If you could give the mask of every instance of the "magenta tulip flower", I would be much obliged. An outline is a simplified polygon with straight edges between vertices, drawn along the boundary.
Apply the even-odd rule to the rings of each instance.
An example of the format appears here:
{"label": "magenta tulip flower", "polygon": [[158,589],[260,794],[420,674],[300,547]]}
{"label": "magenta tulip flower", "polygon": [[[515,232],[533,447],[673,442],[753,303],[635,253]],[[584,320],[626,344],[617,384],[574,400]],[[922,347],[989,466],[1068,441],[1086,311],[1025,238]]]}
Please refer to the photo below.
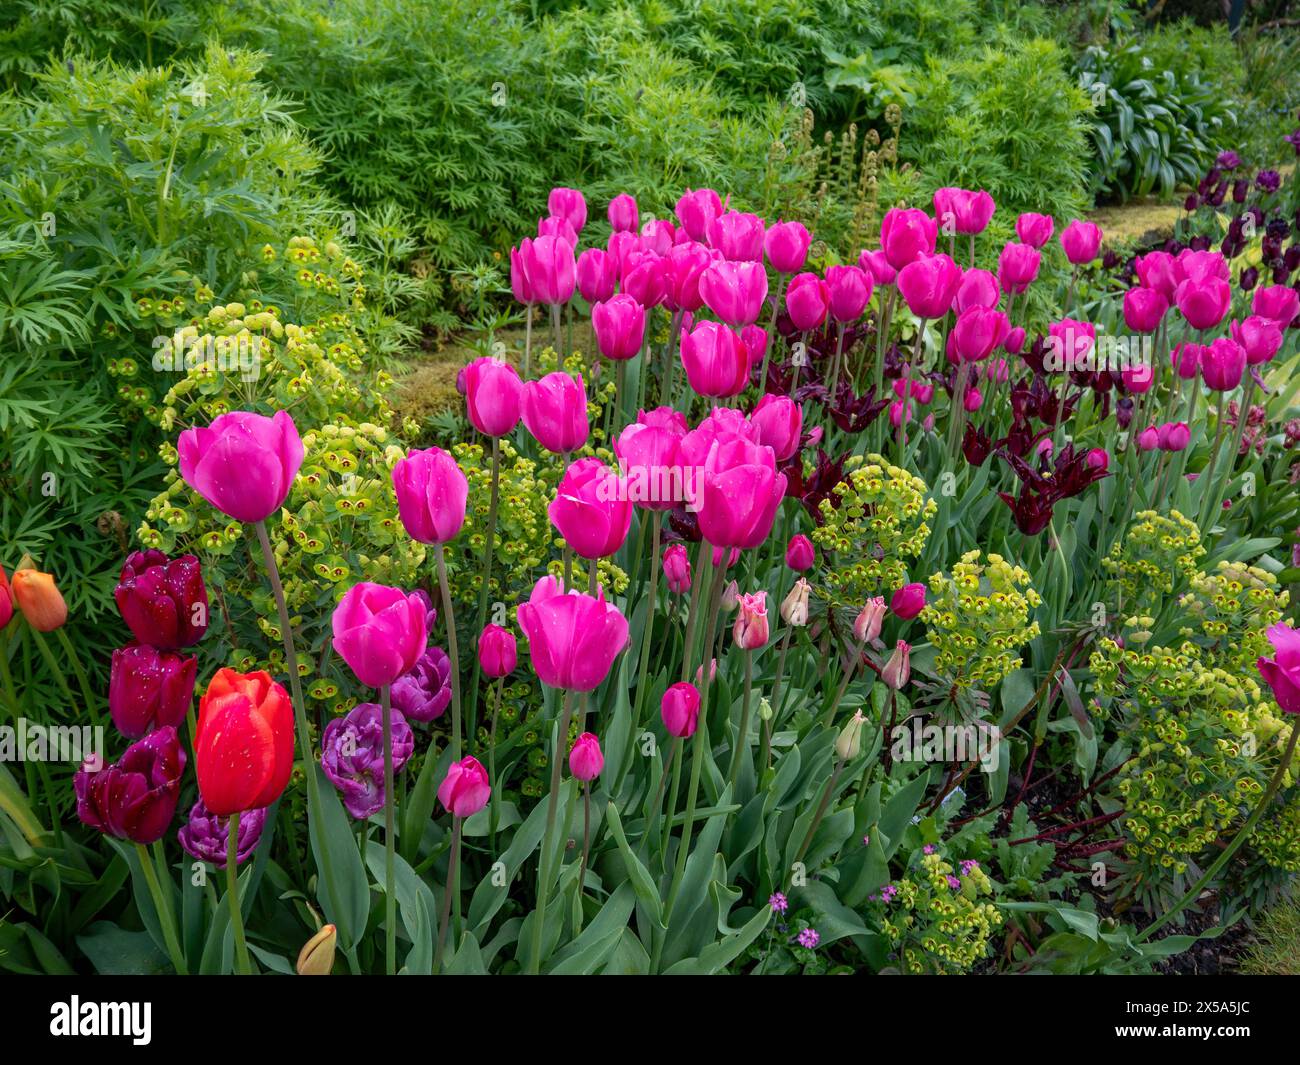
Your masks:
{"label": "magenta tulip flower", "polygon": [[470,755],[457,762],[452,763],[437,791],[437,797],[445,809],[455,817],[466,818],[482,810],[488,803],[491,793],[491,786],[487,772],[479,761]]}
{"label": "magenta tulip flower", "polygon": [[1178,285],[1175,294],[1175,301],[1179,310],[1192,328],[1204,331],[1217,327],[1231,309],[1232,291],[1229,283],[1216,277],[1207,277],[1203,279],[1187,278]]}
{"label": "magenta tulip flower", "polygon": [[758,431],[759,443],[772,448],[778,462],[783,462],[792,457],[798,450],[802,431],[802,407],[783,395],[768,393],[762,397],[749,417],[750,422]]}
{"label": "magenta tulip flower", "polygon": [[516,639],[513,633],[503,627],[490,623],[484,627],[479,639],[478,650],[480,666],[485,676],[495,679],[506,676],[515,670],[517,662],[517,650]]}
{"label": "magenta tulip flower", "polygon": [[634,232],[638,229],[639,221],[638,207],[635,198],[627,193],[621,193],[613,198],[609,205],[607,215],[612,229],[617,232]]}
{"label": "magenta tulip flower", "polygon": [[890,610],[902,620],[910,620],[918,616],[925,607],[926,597],[924,583],[914,582],[903,586],[894,592],[890,601]]}
{"label": "magenta tulip flower", "polygon": [[604,760],[598,737],[591,732],[584,732],[578,737],[569,753],[569,763],[570,771],[574,778],[588,783],[597,778],[603,770]]}
{"label": "magenta tulip flower", "polygon": [[1137,435],[1136,440],[1136,444],[1139,450],[1145,452],[1154,450],[1158,447],[1159,439],[1158,429],[1154,426],[1149,426]]}
{"label": "magenta tulip flower", "polygon": [[663,553],[662,566],[666,582],[671,592],[679,595],[689,591],[691,587],[691,570],[689,558],[684,546],[679,543],[669,545]]}
{"label": "magenta tulip flower", "polygon": [[1283,340],[1281,328],[1275,320],[1258,315],[1253,315],[1241,321],[1232,320],[1229,326],[1230,336],[1245,350],[1249,364],[1258,365],[1270,361],[1280,348]]}
{"label": "magenta tulip flower", "polygon": [[1186,449],[1190,442],[1190,430],[1187,422],[1178,422],[1161,425],[1157,430],[1157,448],[1169,452],[1180,452]]}
{"label": "magenta tulip flower", "polygon": [[1174,346],[1170,353],[1170,361],[1180,379],[1185,380],[1195,379],[1200,371],[1201,362],[1208,349],[1205,345],[1189,342]]}
{"label": "magenta tulip flower", "polygon": [[1010,330],[1009,321],[1004,313],[976,304],[959,314],[950,333],[951,342],[955,352],[962,361],[969,362],[983,361],[1003,342]]}
{"label": "magenta tulip flower", "polygon": [[667,258],[650,251],[636,251],[630,253],[626,261],[622,281],[622,291],[647,309],[663,304],[667,295],[670,271]]}
{"label": "magenta tulip flower", "polygon": [[1163,294],[1156,290],[1143,287],[1131,288],[1125,293],[1123,301],[1123,312],[1126,324],[1131,331],[1142,334],[1152,334],[1159,325],[1168,309],[1169,303]]}
{"label": "magenta tulip flower", "polygon": [[573,244],[560,237],[540,236],[532,240],[526,238],[520,242],[518,253],[520,264],[527,278],[527,287],[535,302],[558,306],[567,303],[574,293],[576,280],[576,266]]}
{"label": "magenta tulip flower", "polygon": [[813,273],[800,273],[792,279],[786,293],[786,307],[795,328],[804,331],[819,328],[825,321],[830,309],[830,293],[826,282]]}
{"label": "magenta tulip flower", "polygon": [[768,291],[767,274],[761,263],[745,261],[737,262],[723,260],[714,262],[705,269],[699,279],[699,291],[706,305],[724,322],[736,329],[755,323],[760,316]]}
{"label": "magenta tulip flower", "polygon": [[787,478],[776,472],[774,453],[771,448],[753,443],[737,435],[718,439],[710,449],[700,472],[699,527],[704,538],[714,547],[746,549],[758,546],[768,535],[786,488]]}
{"label": "magenta tulip flower", "polygon": [[472,425],[485,436],[500,437],[513,432],[519,422],[523,388],[523,384],[515,368],[504,360],[486,356],[474,360],[465,367],[461,380],[466,397],[467,415]]}
{"label": "magenta tulip flower", "polygon": [[584,226],[587,218],[587,206],[583,194],[574,188],[556,187],[549,192],[547,204],[549,213],[553,216],[565,219],[576,233],[580,233]]}
{"label": "magenta tulip flower", "polygon": [[610,252],[598,248],[587,248],[578,256],[576,264],[576,282],[579,293],[590,305],[607,300],[613,295],[619,276],[619,262]]}
{"label": "magenta tulip flower", "polygon": [[935,220],[920,209],[895,208],[886,212],[882,220],[881,231],[881,247],[890,266],[897,271],[920,258],[934,253],[937,239],[937,226]]}
{"label": "magenta tulip flower", "polygon": [[262,522],[281,507],[287,497],[303,461],[304,449],[292,417],[284,410],[269,418],[252,412],[238,411],[219,415],[208,427],[195,427],[181,433],[177,444],[180,473],[186,484],[219,511],[242,523]]}
{"label": "magenta tulip flower", "polygon": [[611,360],[624,361],[635,357],[641,350],[645,329],[645,308],[630,295],[618,294],[606,301],[595,304],[592,308],[591,317],[598,348],[602,356]]}
{"label": "magenta tulip flower", "polygon": [[685,501],[685,475],[681,467],[680,442],[687,430],[684,416],[670,407],[660,407],[648,412],[640,411],[637,420],[629,424],[615,440],[613,446],[621,471],[627,482],[629,499],[636,505],[649,510],[670,510]]}
{"label": "magenta tulip flower", "polygon": [[692,190],[688,189],[676,203],[675,210],[677,218],[692,240],[703,242],[707,239],[710,228],[714,220],[722,214],[723,206],[720,196],[712,189],[704,189]]}
{"label": "magenta tulip flower", "polygon": [[538,380],[526,382],[523,389],[522,419],[527,429],[544,448],[554,453],[565,454],[575,451],[586,442],[589,431],[587,400],[584,383],[580,373],[576,378],[557,370]]}
{"label": "magenta tulip flower", "polygon": [[718,215],[708,226],[708,243],[728,260],[762,263],[765,231],[763,220],[756,215],[743,212],[728,211]]}
{"label": "magenta tulip flower", "polygon": [[935,219],[945,232],[953,232],[965,235],[979,234],[986,228],[995,210],[994,200],[988,192],[983,190],[973,191],[952,187],[944,187],[936,190],[933,197]]}
{"label": "magenta tulip flower", "polygon": [[1049,215],[1027,212],[1021,214],[1017,219],[1015,226],[1016,235],[1021,243],[1035,249],[1040,249],[1045,246],[1052,236],[1054,229],[1054,219]]}
{"label": "magenta tulip flower", "polygon": [[510,251],[510,277],[512,294],[517,301],[530,307],[539,302],[534,291],[519,249],[512,247]]}
{"label": "magenta tulip flower", "polygon": [[913,314],[921,318],[932,320],[942,318],[950,309],[961,279],[961,270],[949,256],[941,253],[917,260],[900,269],[897,282],[899,291]]}
{"label": "magenta tulip flower", "polygon": [[577,232],[566,218],[554,216],[546,216],[539,219],[537,230],[537,237],[556,237],[568,243],[576,249],[579,240]]}
{"label": "magenta tulip flower", "polygon": [[1247,365],[1247,357],[1245,349],[1233,339],[1222,336],[1201,350],[1200,371],[1205,385],[1212,390],[1223,392],[1231,391],[1240,385]]}
{"label": "magenta tulip flower", "polygon": [[861,317],[871,297],[874,282],[870,274],[853,265],[834,265],[827,268],[825,282],[829,298],[830,315],[838,322],[845,323],[854,321]]}
{"label": "magenta tulip flower", "polygon": [[671,735],[678,738],[687,738],[693,735],[697,728],[701,702],[700,693],[694,685],[687,682],[680,682],[668,687],[661,700],[661,717],[666,730]]}
{"label": "magenta tulip flower", "polygon": [[1164,251],[1155,251],[1136,258],[1134,266],[1141,286],[1158,292],[1172,305],[1178,284],[1185,278],[1182,268],[1174,256]]}
{"label": "magenta tulip flower", "polygon": [[1300,714],[1300,632],[1281,621],[1266,629],[1266,634],[1274,650],[1273,658],[1258,657],[1257,669],[1270,688],[1281,710],[1289,714]]}
{"label": "magenta tulip flower", "polygon": [[595,457],[587,457],[572,463],[565,472],[558,486],[556,498],[548,506],[548,515],[552,523],[571,548],[581,557],[590,560],[612,556],[624,544],[630,525],[632,508],[625,482]]}
{"label": "magenta tulip flower", "polygon": [[1069,262],[1075,265],[1082,265],[1090,263],[1097,257],[1103,235],[1100,227],[1093,223],[1074,219],[1067,225],[1060,235],[1060,241]]}
{"label": "magenta tulip flower", "polygon": [[1008,293],[1023,294],[1036,278],[1040,267],[1041,255],[1038,250],[1027,244],[1008,242],[1000,252],[997,277],[1000,287]]}
{"label": "magenta tulip flower", "polygon": [[642,250],[653,253],[658,256],[663,257],[669,252],[676,242],[676,230],[672,223],[666,219],[648,219],[641,228],[640,237],[640,243]]}
{"label": "magenta tulip flower", "polygon": [[858,266],[871,275],[876,285],[889,285],[894,283],[898,272],[889,262],[883,250],[865,250],[860,253],[858,261]]}
{"label": "magenta tulip flower", "polygon": [[1068,371],[1087,370],[1091,366],[1093,350],[1095,346],[1095,327],[1090,323],[1068,318],[1049,324],[1050,349],[1054,360],[1047,368],[1058,371]]}
{"label": "magenta tulip flower", "polygon": [[101,767],[90,759],[77,771],[73,781],[79,819],[86,825],[112,837],[146,845],[160,840],[172,822],[179,797],[181,779],[187,759],[174,727],[164,726],[132,744],[117,763]]}
{"label": "magenta tulip flower", "polygon": [[690,332],[683,331],[680,342],[680,355],[690,387],[699,395],[718,398],[737,395],[745,389],[749,379],[749,355],[742,338],[722,323],[703,321]]}
{"label": "magenta tulip flower", "polygon": [[673,246],[665,258],[663,273],[666,284],[663,302],[670,311],[695,313],[703,306],[704,300],[700,290],[700,284],[703,273],[714,261],[714,253],[699,243],[692,242]]}
{"label": "magenta tulip flower", "polygon": [[953,309],[958,315],[973,306],[980,306],[991,309],[997,307],[1001,296],[1000,284],[994,274],[987,270],[976,268],[963,270],[954,299]]}
{"label": "magenta tulip flower", "polygon": [[795,274],[803,269],[811,243],[811,235],[804,225],[798,222],[778,222],[768,227],[764,240],[764,248],[768,261],[775,271],[786,274]]}
{"label": "magenta tulip flower", "polygon": [[1274,285],[1256,290],[1252,299],[1252,310],[1254,315],[1273,319],[1283,330],[1292,325],[1300,314],[1300,292],[1283,285]]}
{"label": "magenta tulip flower", "polygon": [[604,681],[615,658],[628,644],[628,624],[621,612],[605,600],[602,588],[594,598],[578,591],[563,591],[558,580],[550,575],[537,582],[528,601],[517,606],[517,616],[521,629],[528,640],[531,660],[539,679],[550,687],[572,691],[592,691]]}
{"label": "magenta tulip flower", "polygon": [[767,330],[757,324],[745,326],[741,331],[741,338],[748,354],[750,369],[760,366],[768,348],[769,338]]}
{"label": "magenta tulip flower", "polygon": [[1178,254],[1176,262],[1184,280],[1203,281],[1214,279],[1226,282],[1231,281],[1231,268],[1226,258],[1218,252],[1210,251],[1200,251],[1190,248],[1186,248]]}
{"label": "magenta tulip flower", "polygon": [[805,572],[814,565],[816,556],[814,546],[805,534],[795,534],[788,543],[785,558],[786,564],[789,568],[797,572]]}
{"label": "magenta tulip flower", "polygon": [[137,739],[156,729],[169,726],[178,727],[184,721],[192,700],[195,683],[197,659],[142,644],[131,644],[112,652],[108,699],[111,717],[118,730],[129,739]]}
{"label": "magenta tulip flower", "polygon": [[459,533],[465,519],[468,490],[467,480],[453,457],[441,449],[435,447],[424,450],[413,450],[393,467],[391,477],[397,499],[400,519],[410,537],[425,544],[444,543],[452,539]]}
{"label": "magenta tulip flower", "polygon": [[332,616],[333,647],[363,684],[375,688],[387,686],[414,667],[427,647],[426,612],[424,600],[402,589],[361,581],[349,589],[337,605]]}

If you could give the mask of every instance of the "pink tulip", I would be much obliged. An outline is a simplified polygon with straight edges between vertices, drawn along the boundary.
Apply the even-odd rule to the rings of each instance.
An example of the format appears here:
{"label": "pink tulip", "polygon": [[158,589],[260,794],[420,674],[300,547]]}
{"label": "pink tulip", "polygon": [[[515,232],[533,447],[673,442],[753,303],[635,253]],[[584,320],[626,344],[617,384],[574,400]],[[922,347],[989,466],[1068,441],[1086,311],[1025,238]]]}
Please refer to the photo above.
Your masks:
{"label": "pink tulip", "polygon": [[1231,269],[1229,263],[1221,253],[1210,251],[1200,251],[1188,248],[1180,252],[1177,257],[1177,266],[1183,279],[1197,281],[1218,280],[1226,282],[1231,281]]}
{"label": "pink tulip", "polygon": [[597,303],[592,307],[591,318],[599,351],[605,358],[621,361],[635,357],[641,350],[645,329],[645,308],[630,295],[620,293],[607,301]]}
{"label": "pink tulip", "polygon": [[1138,365],[1129,367],[1123,367],[1120,371],[1124,386],[1127,391],[1134,394],[1142,394],[1147,392],[1153,384],[1155,377],[1154,368],[1149,365]]}
{"label": "pink tulip", "polygon": [[1169,452],[1182,452],[1190,442],[1190,431],[1187,422],[1179,422],[1177,423],[1169,423],[1159,426],[1157,430],[1157,448]]}
{"label": "pink tulip", "polygon": [[966,391],[963,397],[963,407],[966,412],[973,412],[979,409],[982,405],[983,397],[979,389],[974,387],[970,387]]}
{"label": "pink tulip", "polygon": [[803,224],[797,222],[778,222],[767,228],[764,240],[764,248],[768,261],[775,271],[786,274],[794,274],[803,269],[811,243],[811,235]]}
{"label": "pink tulip", "polygon": [[480,432],[489,437],[500,437],[512,432],[519,422],[523,385],[517,372],[511,364],[503,360],[485,356],[471,362],[463,371],[462,382],[465,391],[468,417],[472,425]]}
{"label": "pink tulip", "polygon": [[[1026,330],[1022,327],[1015,327],[1009,331],[1003,343],[1003,348],[1008,354],[1019,355],[1023,350],[1026,338]],[[1005,360],[999,360],[1004,372],[999,379],[1004,382],[1007,378],[1007,365]]]}
{"label": "pink tulip", "polygon": [[1069,262],[1075,265],[1085,265],[1096,259],[1102,238],[1102,230],[1094,223],[1078,220],[1074,220],[1067,225],[1060,235],[1060,241]]}
{"label": "pink tulip", "polygon": [[576,281],[578,290],[584,300],[591,304],[608,300],[613,294],[619,274],[617,260],[611,253],[598,248],[588,248],[579,255],[576,265]]}
{"label": "pink tulip", "polygon": [[538,380],[525,383],[522,398],[522,419],[527,429],[542,446],[553,453],[566,454],[579,449],[587,441],[589,426],[585,388],[581,373],[575,378],[557,370]]}
{"label": "pink tulip", "polygon": [[397,514],[411,539],[424,544],[443,544],[455,537],[465,523],[465,503],[469,495],[469,484],[454,458],[441,448],[431,447],[424,451],[414,450],[392,468],[393,489],[397,496]]}
{"label": "pink tulip", "polygon": [[760,443],[772,448],[778,462],[784,462],[797,452],[802,431],[802,408],[786,396],[768,393],[761,398],[750,417],[751,424],[757,428]]}
{"label": "pink tulip", "polygon": [[890,610],[902,620],[910,620],[919,615],[926,605],[926,596],[924,583],[914,582],[905,585],[896,590],[893,594],[890,601]]}
{"label": "pink tulip", "polygon": [[1138,434],[1136,439],[1136,443],[1139,450],[1145,452],[1154,450],[1158,447],[1159,439],[1159,434],[1156,426],[1149,426]]}
{"label": "pink tulip", "polygon": [[896,644],[895,650],[880,672],[881,680],[890,688],[897,691],[906,686],[910,678],[910,646],[906,641],[898,640]]}
{"label": "pink tulip", "polygon": [[711,189],[688,190],[676,203],[675,213],[682,226],[693,240],[703,242],[707,237],[711,224],[723,211],[722,201],[716,192]]}
{"label": "pink tulip", "polygon": [[1300,633],[1284,622],[1278,622],[1265,631],[1274,651],[1273,658],[1258,657],[1257,668],[1264,681],[1268,684],[1279,707],[1286,714],[1300,714]]}
{"label": "pink tulip", "polygon": [[575,779],[588,782],[598,777],[604,768],[604,758],[598,738],[594,733],[584,732],[578,737],[570,751],[569,758],[570,772]]}
{"label": "pink tulip", "polygon": [[612,556],[624,543],[630,526],[632,507],[626,483],[597,458],[587,457],[576,461],[567,468],[557,488],[557,495],[548,508],[548,515],[553,525],[577,555],[590,560]]}
{"label": "pink tulip", "polygon": [[419,596],[396,588],[362,581],[351,587],[336,606],[332,616],[333,649],[341,656],[364,686],[375,688],[385,687],[413,668],[427,648],[426,611],[425,601]]}
{"label": "pink tulip", "polygon": [[490,678],[497,679],[508,675],[515,669],[517,662],[517,648],[516,637],[508,630],[490,622],[484,628],[478,641],[478,653],[480,665],[484,675]]}
{"label": "pink tulip", "polygon": [[636,233],[620,231],[616,231],[611,234],[606,246],[608,254],[614,262],[618,278],[622,279],[628,267],[628,261],[633,254],[644,252],[640,240]]}
{"label": "pink tulip", "polygon": [[671,222],[666,219],[649,219],[641,226],[640,241],[641,249],[661,257],[666,256],[675,244],[676,229]]}
{"label": "pink tulip", "polygon": [[1103,471],[1108,468],[1110,457],[1107,451],[1101,448],[1093,448],[1088,451],[1085,457],[1085,461],[1087,466],[1092,469],[1098,469]]}
{"label": "pink tulip", "polygon": [[871,275],[876,285],[885,285],[894,284],[898,272],[890,264],[883,250],[865,250],[860,253],[858,264],[860,268]]}
{"label": "pink tulip", "polygon": [[1208,277],[1200,280],[1187,278],[1178,285],[1175,294],[1175,301],[1179,310],[1192,328],[1202,330],[1216,328],[1231,308],[1232,291],[1229,283],[1214,277]]}
{"label": "pink tulip", "polygon": [[1001,290],[996,277],[989,271],[976,268],[964,270],[954,300],[954,310],[959,314],[973,306],[980,306],[991,309],[997,307],[1001,296]]}
{"label": "pink tulip", "polygon": [[1087,369],[1091,362],[1091,355],[1095,345],[1095,328],[1092,324],[1067,318],[1048,325],[1053,360],[1049,368],[1058,371],[1071,371]]}
{"label": "pink tulip", "polygon": [[614,441],[613,448],[627,482],[629,497],[634,504],[650,510],[669,510],[684,501],[685,477],[681,467],[680,442],[687,430],[684,416],[669,407],[660,407],[648,412],[640,411],[637,420],[629,424]]}
{"label": "pink tulip", "polygon": [[714,407],[696,428],[688,432],[681,440],[681,461],[687,466],[702,467],[715,443],[741,439],[756,444],[760,443],[759,430],[742,412],[731,408]]}
{"label": "pink tulip", "polygon": [[788,543],[785,557],[786,565],[796,572],[805,572],[814,565],[816,556],[814,546],[805,534],[795,534]]}
{"label": "pink tulip", "polygon": [[1167,252],[1155,251],[1139,257],[1135,261],[1135,270],[1142,286],[1159,292],[1168,303],[1172,303],[1178,284],[1186,277],[1177,259]]}
{"label": "pink tulip", "polygon": [[683,594],[689,591],[691,586],[691,575],[690,562],[685,547],[681,544],[671,544],[664,550],[662,562],[664,575],[670,591],[674,594]]}
{"label": "pink tulip", "polygon": [[1243,347],[1231,338],[1223,337],[1215,340],[1207,347],[1202,349],[1200,364],[1201,376],[1206,386],[1215,391],[1225,392],[1233,390],[1241,383],[1247,362],[1247,355]]}
{"label": "pink tulip", "polygon": [[698,513],[699,527],[704,538],[713,546],[746,549],[758,546],[768,535],[786,488],[787,478],[776,472],[774,451],[770,448],[752,443],[738,436],[717,440],[709,450],[699,477],[701,493]]}
{"label": "pink tulip", "polygon": [[1230,322],[1229,331],[1232,338],[1245,350],[1249,364],[1258,365],[1270,361],[1280,348],[1283,341],[1281,327],[1272,319],[1257,315],[1253,315],[1239,322],[1235,320]]}
{"label": "pink tulip", "polygon": [[283,409],[270,418],[253,412],[235,411],[219,415],[206,427],[199,426],[182,432],[177,443],[180,473],[186,484],[216,509],[238,521],[249,523],[263,521],[281,507],[290,492],[304,457],[304,448],[292,417]]}
{"label": "pink tulip", "polygon": [[1005,338],[1011,327],[1005,313],[976,304],[958,315],[950,336],[955,351],[962,361],[976,362],[985,360]]}
{"label": "pink tulip", "polygon": [[1001,288],[1008,293],[1023,294],[1037,276],[1041,260],[1041,254],[1037,249],[1027,244],[1009,242],[1003,248],[999,256],[998,273],[998,281]]}
{"label": "pink tulip", "polygon": [[[988,380],[1003,383],[1008,380],[1010,372],[1009,362],[1003,358],[989,361],[984,368],[984,375]],[[1009,347],[1009,340],[1004,346]]]}
{"label": "pink tulip", "polygon": [[951,187],[936,189],[933,199],[936,220],[945,233],[953,232],[965,235],[979,234],[986,228],[995,209],[994,199],[985,190],[973,191]]}
{"label": "pink tulip", "polygon": [[530,306],[539,302],[529,279],[519,248],[510,248],[510,276],[512,293],[516,301]]}
{"label": "pink tulip", "polygon": [[932,320],[942,318],[950,309],[961,279],[961,270],[948,255],[941,253],[917,260],[900,269],[897,282],[899,290],[912,313],[921,318]]}
{"label": "pink tulip", "polygon": [[690,387],[699,395],[718,398],[739,395],[748,383],[750,371],[748,352],[741,337],[726,326],[716,322],[706,321],[700,323],[690,332],[683,332],[680,342],[680,355]]}
{"label": "pink tulip", "polygon": [[550,575],[538,580],[528,601],[517,606],[517,616],[521,629],[528,640],[531,660],[539,679],[550,687],[572,691],[592,691],[604,681],[614,660],[628,644],[628,624],[621,612],[605,600],[603,588],[595,598],[577,591],[563,591],[558,580]]}
{"label": "pink tulip", "polygon": [[741,338],[744,344],[748,355],[750,370],[761,365],[768,348],[769,338],[767,330],[757,324],[745,326],[741,331]]}
{"label": "pink tulip", "polygon": [[537,237],[549,236],[556,237],[566,242],[575,248],[578,243],[578,234],[566,218],[553,216],[547,216],[539,219],[537,230]]}
{"label": "pink tulip", "polygon": [[910,399],[906,400],[897,400],[891,403],[888,409],[888,415],[892,429],[897,430],[905,421],[910,423],[914,418],[915,414],[914,405]]}
{"label": "pink tulip", "polygon": [[707,306],[723,321],[736,329],[755,323],[760,316],[768,291],[767,274],[760,262],[748,262],[716,261],[703,271],[699,283],[699,291]]}
{"label": "pink tulip", "polygon": [[576,264],[574,254],[574,245],[561,238],[552,236],[540,236],[532,240],[521,240],[518,253],[521,266],[527,278],[527,284],[534,301],[551,305],[565,304],[573,296],[576,280]]}
{"label": "pink tulip", "polygon": [[471,816],[484,808],[490,799],[491,785],[486,771],[480,762],[472,756],[467,756],[459,761],[451,764],[443,781],[437,791],[437,797],[447,811],[456,817],[465,818]]}
{"label": "pink tulip", "polygon": [[1052,216],[1027,212],[1021,214],[1017,219],[1015,226],[1015,231],[1020,242],[1035,249],[1040,249],[1045,246],[1052,236],[1054,229],[1054,221]]}
{"label": "pink tulip", "polygon": [[714,260],[713,254],[703,245],[694,242],[674,246],[665,258],[664,276],[666,283],[664,305],[671,311],[697,312],[705,302],[700,291],[700,282],[704,272]]}
{"label": "pink tulip", "polygon": [[922,257],[933,254],[936,245],[937,227],[935,220],[920,209],[895,208],[886,212],[882,220],[881,231],[881,247],[890,266],[899,271],[904,267]]}
{"label": "pink tulip", "polygon": [[639,222],[638,208],[635,198],[627,193],[621,193],[613,198],[608,207],[607,216],[612,229],[617,232],[636,232]]}
{"label": "pink tulip", "polygon": [[1252,301],[1252,310],[1255,315],[1272,319],[1284,330],[1293,324],[1300,313],[1300,293],[1282,284],[1256,289]]}
{"label": "pink tulip", "polygon": [[862,314],[871,296],[874,283],[870,274],[855,266],[834,265],[827,268],[825,281],[829,297],[830,314],[837,322],[846,323],[857,320]]}
{"label": "pink tulip", "polygon": [[1169,303],[1161,292],[1148,288],[1138,287],[1127,290],[1123,299],[1123,312],[1126,324],[1130,330],[1136,333],[1147,334],[1153,333],[1159,325],[1168,309]]}
{"label": "pink tulip", "polygon": [[661,700],[661,717],[666,730],[670,735],[680,738],[687,738],[695,733],[698,723],[701,699],[698,689],[692,683],[680,682],[668,687]]}
{"label": "pink tulip", "polygon": [[726,259],[733,261],[745,261],[761,263],[763,256],[764,227],[763,220],[756,215],[742,212],[729,211],[718,215],[708,226],[708,242],[711,247],[721,252]]}
{"label": "pink tulip", "polygon": [[1180,379],[1185,380],[1195,379],[1199,372],[1202,359],[1207,349],[1204,345],[1188,342],[1176,346],[1171,350],[1170,357],[1171,364]]}
{"label": "pink tulip", "polygon": [[824,323],[830,308],[830,293],[825,281],[813,273],[802,273],[795,276],[791,281],[786,294],[786,307],[794,327],[802,332],[818,328]]}
{"label": "pink tulip", "polygon": [[875,642],[879,637],[886,612],[886,605],[882,596],[869,598],[854,622],[853,629],[855,637],[862,644]]}
{"label": "pink tulip", "polygon": [[587,207],[583,193],[573,188],[557,187],[552,189],[548,196],[548,211],[552,216],[564,218],[576,233],[581,233],[587,218]]}
{"label": "pink tulip", "polygon": [[644,307],[649,308],[659,305],[665,301],[670,281],[671,268],[668,258],[649,251],[634,251],[628,255],[622,277],[622,293],[631,297]]}
{"label": "pink tulip", "polygon": [[766,591],[760,591],[753,594],[741,594],[737,602],[739,612],[733,627],[733,639],[736,645],[746,651],[755,650],[765,645],[769,638],[769,625],[766,607]]}

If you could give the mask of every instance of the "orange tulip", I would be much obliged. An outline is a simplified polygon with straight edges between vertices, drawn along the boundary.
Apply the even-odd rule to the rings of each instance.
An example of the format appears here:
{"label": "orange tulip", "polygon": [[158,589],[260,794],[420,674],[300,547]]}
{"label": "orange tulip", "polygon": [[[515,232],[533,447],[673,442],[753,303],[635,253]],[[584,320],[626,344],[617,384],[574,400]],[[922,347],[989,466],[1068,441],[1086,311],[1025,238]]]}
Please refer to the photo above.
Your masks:
{"label": "orange tulip", "polygon": [[291,774],[294,754],[294,725],[292,704],[285,690],[263,671],[240,674],[231,668],[218,669],[200,703],[194,750],[199,792],[209,811],[221,817],[270,805],[282,794]]}
{"label": "orange tulip", "polygon": [[37,570],[19,568],[12,577],[12,593],[18,607],[32,627],[41,632],[52,632],[65,624],[68,613],[67,606],[51,575]]}

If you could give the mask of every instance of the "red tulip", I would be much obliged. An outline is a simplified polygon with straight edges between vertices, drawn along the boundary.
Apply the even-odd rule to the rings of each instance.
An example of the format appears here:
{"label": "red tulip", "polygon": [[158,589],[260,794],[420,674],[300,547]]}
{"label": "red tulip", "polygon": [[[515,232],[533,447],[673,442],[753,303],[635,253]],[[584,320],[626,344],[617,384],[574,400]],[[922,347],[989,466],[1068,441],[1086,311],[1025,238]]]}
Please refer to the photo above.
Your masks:
{"label": "red tulip", "polygon": [[264,672],[239,673],[227,667],[216,671],[200,703],[194,750],[200,796],[210,812],[220,817],[268,806],[280,796],[288,782],[294,760],[294,729],[292,703],[283,688]]}

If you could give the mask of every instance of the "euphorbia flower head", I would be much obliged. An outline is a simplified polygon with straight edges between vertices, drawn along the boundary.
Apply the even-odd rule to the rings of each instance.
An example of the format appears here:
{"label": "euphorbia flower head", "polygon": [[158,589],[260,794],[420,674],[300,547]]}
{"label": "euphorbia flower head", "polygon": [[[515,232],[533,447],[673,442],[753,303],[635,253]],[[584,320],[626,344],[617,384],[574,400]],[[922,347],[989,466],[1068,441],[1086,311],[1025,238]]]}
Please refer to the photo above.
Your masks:
{"label": "euphorbia flower head", "polygon": [[177,445],[180,473],[185,482],[212,506],[236,520],[249,523],[265,520],[283,505],[303,461],[304,449],[292,417],[283,409],[270,417],[247,411],[237,411],[219,415],[209,426],[192,428],[181,433]]}
{"label": "euphorbia flower head", "polygon": [[602,588],[595,598],[577,591],[564,592],[556,578],[547,575],[537,582],[528,601],[519,605],[517,615],[520,626],[529,643],[530,658],[539,678],[550,687],[574,691],[592,691],[604,681],[614,660],[628,643],[628,624],[621,612],[605,600]]}
{"label": "euphorbia flower head", "polygon": [[594,456],[576,460],[567,468],[557,488],[557,495],[548,508],[548,517],[566,542],[580,557],[592,560],[611,556],[621,548],[629,530],[633,506],[628,496],[627,483]]}

